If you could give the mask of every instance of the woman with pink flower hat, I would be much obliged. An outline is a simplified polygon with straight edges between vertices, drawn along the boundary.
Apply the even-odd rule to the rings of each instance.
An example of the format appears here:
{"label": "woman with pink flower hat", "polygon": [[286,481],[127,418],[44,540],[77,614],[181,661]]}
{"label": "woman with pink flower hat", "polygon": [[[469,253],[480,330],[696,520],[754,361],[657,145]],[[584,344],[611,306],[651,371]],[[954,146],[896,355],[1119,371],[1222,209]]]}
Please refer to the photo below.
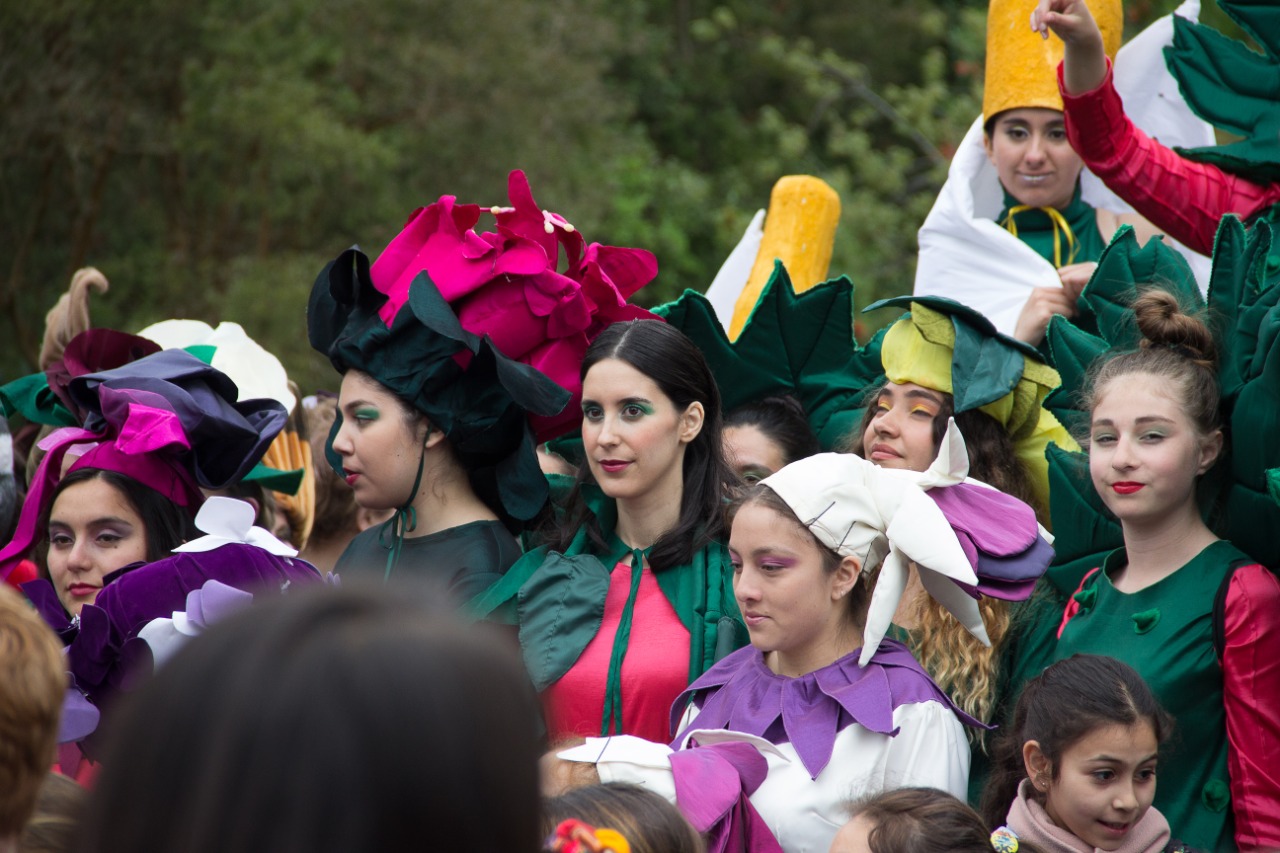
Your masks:
{"label": "woman with pink flower hat", "polygon": [[[537,208],[523,173],[516,171],[509,176],[510,207],[483,208],[446,196],[416,212],[373,264],[354,246],[325,268],[313,289],[308,314],[311,343],[343,374],[338,416],[328,444],[330,463],[352,486],[362,507],[395,511],[389,522],[358,535],[334,567],[338,574],[429,575],[447,585],[455,601],[462,602],[488,587],[522,554],[514,535],[543,511],[549,491],[535,455],[536,444],[575,428],[580,420],[578,366],[590,340],[612,321],[649,315],[625,299],[657,273],[650,252],[590,245],[564,218]],[[477,232],[478,224],[485,213],[495,216],[496,230]]]}

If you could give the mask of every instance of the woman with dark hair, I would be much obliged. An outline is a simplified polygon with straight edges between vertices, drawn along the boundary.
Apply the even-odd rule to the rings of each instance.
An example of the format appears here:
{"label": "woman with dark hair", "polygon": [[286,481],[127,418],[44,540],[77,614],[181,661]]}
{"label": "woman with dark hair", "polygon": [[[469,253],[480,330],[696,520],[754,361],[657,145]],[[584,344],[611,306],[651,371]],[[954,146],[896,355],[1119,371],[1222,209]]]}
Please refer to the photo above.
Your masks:
{"label": "woman with dark hair", "polygon": [[[548,491],[535,457],[529,413],[550,415],[563,407],[570,395],[533,368],[508,359],[488,340],[462,328],[430,277],[413,280],[407,300],[390,323],[378,314],[388,298],[375,288],[365,256],[352,248],[324,269],[313,287],[309,317],[311,340],[342,375],[337,417],[327,439],[331,464],[353,489],[356,502],[367,510],[394,513],[387,522],[356,534],[332,570],[346,577],[367,574],[390,579],[394,573],[441,576],[455,602],[464,602],[502,575],[522,552],[513,534],[541,511]],[[429,302],[430,310],[413,306]]]}
{"label": "woman with dark hair", "polygon": [[518,625],[525,662],[546,707],[552,739],[575,735],[629,733],[664,740],[670,736],[668,710],[678,694],[716,660],[746,641],[729,582],[733,571],[725,549],[722,507],[736,479],[722,457],[720,399],[717,386],[700,351],[681,333],[663,322],[642,320],[611,325],[591,345],[581,366],[585,465],[568,500],[563,522],[549,544],[526,555],[503,579],[471,604],[476,614]]}
{"label": "woman with dark hair", "polygon": [[324,269],[313,287],[308,312],[309,340],[343,376],[337,420],[329,438],[329,462],[352,487],[361,507],[395,513],[385,524],[357,535],[334,568],[341,574],[372,573],[389,579],[395,571],[444,576],[455,600],[463,603],[492,584],[522,554],[514,537],[542,514],[550,494],[534,448],[576,427],[580,419],[578,366],[591,339],[614,320],[651,316],[625,299],[656,274],[656,261],[648,251],[589,244],[565,218],[538,207],[522,172],[513,171],[507,180],[511,206],[482,208],[497,220],[496,231],[477,232],[482,209],[447,196],[418,211],[373,263],[354,247]]}
{"label": "woman with dark hair", "polygon": [[742,479],[749,484],[755,483],[791,463],[821,451],[818,439],[801,404],[793,395],[769,396],[736,408],[725,417],[723,436],[725,455]]}
{"label": "woman with dark hair", "polygon": [[539,843],[537,706],[515,659],[499,640],[480,629],[462,627],[434,604],[433,594],[405,594],[404,586],[394,594],[366,589],[321,589],[274,599],[213,627],[182,649],[122,709],[84,822],[83,851],[297,851],[406,850],[418,847],[499,853],[534,853]]}
{"label": "woman with dark hair", "polygon": [[83,468],[72,471],[57,484],[43,526],[48,530],[46,563],[49,579],[60,602],[70,616],[79,616],[82,606],[94,603],[109,574],[134,563],[158,561],[195,534],[192,516],[176,503],[122,472],[98,468]]}

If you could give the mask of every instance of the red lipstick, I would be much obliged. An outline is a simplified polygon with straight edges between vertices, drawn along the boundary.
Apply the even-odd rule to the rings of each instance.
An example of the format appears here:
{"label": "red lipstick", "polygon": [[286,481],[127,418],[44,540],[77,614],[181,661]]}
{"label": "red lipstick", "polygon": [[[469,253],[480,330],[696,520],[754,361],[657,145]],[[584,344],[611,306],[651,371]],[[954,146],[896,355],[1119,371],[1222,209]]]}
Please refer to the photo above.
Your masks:
{"label": "red lipstick", "polygon": [[1112,488],[1117,494],[1126,495],[1135,493],[1144,488],[1144,484],[1135,482],[1125,482],[1113,483]]}

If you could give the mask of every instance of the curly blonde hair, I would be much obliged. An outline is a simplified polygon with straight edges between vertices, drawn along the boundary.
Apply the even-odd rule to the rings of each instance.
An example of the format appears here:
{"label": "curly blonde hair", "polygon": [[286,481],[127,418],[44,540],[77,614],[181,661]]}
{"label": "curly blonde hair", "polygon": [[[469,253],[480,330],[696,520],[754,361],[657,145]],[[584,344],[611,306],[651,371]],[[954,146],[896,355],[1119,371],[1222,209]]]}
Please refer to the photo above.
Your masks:
{"label": "curly blonde hair", "polygon": [[[915,610],[916,626],[910,630],[908,644],[913,654],[939,687],[965,712],[984,722],[990,722],[994,704],[1000,655],[1003,643],[1008,635],[1011,618],[1009,602],[984,596],[978,604],[991,644],[989,648],[984,646],[942,605],[925,593],[917,598]],[[979,729],[967,729],[970,737],[985,749],[984,732]]]}

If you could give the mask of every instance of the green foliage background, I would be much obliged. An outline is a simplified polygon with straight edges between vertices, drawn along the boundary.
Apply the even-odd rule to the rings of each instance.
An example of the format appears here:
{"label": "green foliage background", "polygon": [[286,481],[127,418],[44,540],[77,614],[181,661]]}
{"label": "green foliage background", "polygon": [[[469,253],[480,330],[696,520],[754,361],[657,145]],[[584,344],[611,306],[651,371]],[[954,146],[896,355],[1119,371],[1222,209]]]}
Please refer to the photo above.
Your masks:
{"label": "green foliage background", "polygon": [[[941,185],[950,155],[979,109],[986,0],[848,0],[842,4],[804,0],[75,0],[0,1],[0,382],[33,370],[46,313],[80,266],[95,265],[109,277],[112,291],[92,303],[94,324],[132,330],[171,316],[236,321],[281,358],[304,391],[336,386],[336,374],[305,343],[305,302],[315,275],[326,261],[354,242],[376,255],[414,210],[446,193],[484,204],[504,203],[507,171],[523,167],[540,203],[567,216],[592,241],[652,249],[660,259],[660,279],[639,295],[647,305],[670,299],[686,288],[704,289],[780,175],[815,174],[836,187],[844,205],[831,272],[849,274],[859,287],[858,304],[911,290],[917,230]],[[1134,29],[1173,7],[1173,0],[1144,0],[1126,10]]]}

